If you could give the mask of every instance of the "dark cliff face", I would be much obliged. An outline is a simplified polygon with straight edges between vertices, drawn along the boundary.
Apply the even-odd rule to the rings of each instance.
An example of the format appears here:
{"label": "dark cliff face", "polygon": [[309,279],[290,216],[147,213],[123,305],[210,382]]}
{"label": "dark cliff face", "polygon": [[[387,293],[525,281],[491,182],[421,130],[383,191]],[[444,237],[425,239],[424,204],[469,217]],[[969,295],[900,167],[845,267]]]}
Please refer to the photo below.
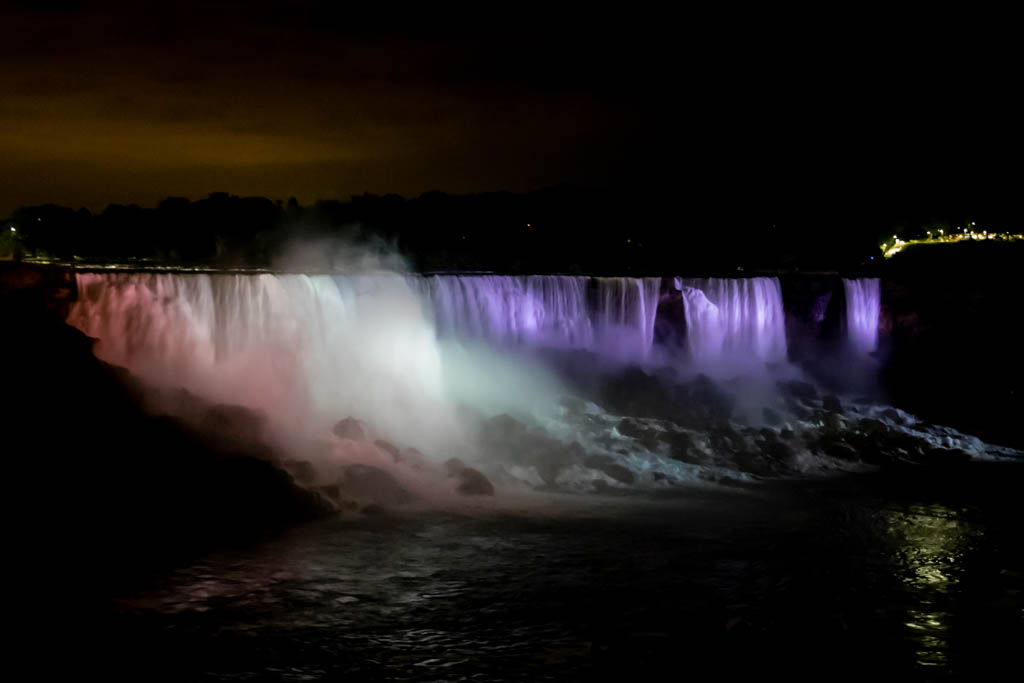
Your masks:
{"label": "dark cliff face", "polygon": [[67,315],[68,309],[77,296],[76,278],[70,268],[37,265],[0,261],[0,300],[4,310],[9,312],[16,309],[23,315],[33,316],[40,314],[62,321]]}
{"label": "dark cliff face", "polygon": [[10,519],[19,519],[13,541],[44,566],[62,567],[58,557],[99,554],[103,563],[90,565],[88,572],[115,571],[123,560],[125,564],[173,553],[193,551],[218,540],[263,533],[279,525],[317,516],[328,509],[310,493],[299,488],[268,452],[241,452],[222,448],[213,439],[176,419],[146,414],[139,408],[141,384],[124,370],[96,360],[92,352],[93,340],[62,321],[73,292],[74,279],[61,269],[30,269],[8,266],[2,276],[0,355],[4,378],[0,395],[0,429],[9,487],[5,500]]}
{"label": "dark cliff face", "polygon": [[826,348],[835,346],[840,342],[845,314],[845,300],[840,277],[832,275],[784,275],[779,278],[782,289],[784,310],[786,318],[786,336],[790,359],[797,362],[820,355]]}
{"label": "dark cliff face", "polygon": [[962,249],[945,245],[895,257],[883,280],[879,355],[883,360],[882,381],[893,402],[934,422],[951,425],[993,442],[1019,447],[1024,446],[1024,432],[1018,424],[1024,412],[1024,357],[1020,323],[1024,293],[1024,281],[1019,270],[1024,252],[1020,245],[967,245]]}

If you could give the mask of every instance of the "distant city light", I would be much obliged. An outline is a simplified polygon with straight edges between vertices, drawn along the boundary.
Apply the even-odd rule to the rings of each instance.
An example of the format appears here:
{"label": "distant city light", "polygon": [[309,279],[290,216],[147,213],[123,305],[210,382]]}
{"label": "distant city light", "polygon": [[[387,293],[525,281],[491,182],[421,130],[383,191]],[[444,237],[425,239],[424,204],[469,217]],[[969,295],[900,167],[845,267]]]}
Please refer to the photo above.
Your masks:
{"label": "distant city light", "polygon": [[[905,240],[894,236],[892,243],[884,242],[880,245],[883,256],[887,259],[902,251],[908,246],[920,244],[930,244],[953,243],[969,240],[979,241],[984,240],[994,240],[1004,242],[1015,242],[1024,241],[1024,234],[1005,232],[1001,233],[984,231],[978,232],[963,227],[963,232],[955,232],[961,229],[957,226],[949,237],[945,237],[943,229],[938,230],[939,236],[935,237],[931,231],[923,231],[915,235],[908,235],[909,239]],[[971,221],[971,225],[977,224]]]}

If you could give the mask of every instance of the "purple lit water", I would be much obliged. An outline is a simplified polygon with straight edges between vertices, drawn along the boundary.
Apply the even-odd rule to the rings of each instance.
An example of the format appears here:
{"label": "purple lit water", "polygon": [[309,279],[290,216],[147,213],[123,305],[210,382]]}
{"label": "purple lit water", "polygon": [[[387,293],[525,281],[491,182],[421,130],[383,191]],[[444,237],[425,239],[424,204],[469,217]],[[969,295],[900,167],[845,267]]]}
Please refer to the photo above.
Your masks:
{"label": "purple lit water", "polygon": [[628,361],[641,361],[649,356],[653,342],[654,323],[660,291],[661,278],[595,278],[564,276],[437,275],[410,279],[414,287],[423,292],[440,334],[456,338],[481,340],[501,344],[516,343],[539,347],[586,349]]}
{"label": "purple lit water", "polygon": [[868,354],[877,348],[880,307],[880,280],[876,278],[843,279],[846,298],[847,322],[847,337],[850,345],[857,353]]}
{"label": "purple lit water", "polygon": [[765,362],[783,362],[786,358],[785,318],[783,310],[781,286],[777,278],[756,277],[740,279],[708,278],[702,279],[677,279],[676,284],[682,292],[686,303],[687,343],[691,356],[698,362],[712,362],[728,358],[742,358]]}

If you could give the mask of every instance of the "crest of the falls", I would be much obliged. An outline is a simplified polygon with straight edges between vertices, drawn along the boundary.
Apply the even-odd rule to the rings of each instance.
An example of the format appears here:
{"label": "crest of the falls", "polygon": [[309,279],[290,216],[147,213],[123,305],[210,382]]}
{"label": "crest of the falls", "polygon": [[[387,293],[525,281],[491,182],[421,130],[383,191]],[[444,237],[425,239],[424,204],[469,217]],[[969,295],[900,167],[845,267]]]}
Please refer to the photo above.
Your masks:
{"label": "crest of the falls", "polygon": [[415,286],[423,292],[429,312],[433,314],[440,334],[463,339],[476,339],[501,344],[510,343],[561,348],[587,349],[626,360],[640,361],[649,356],[653,342],[654,323],[660,291],[661,278],[596,278],[565,276],[434,275],[414,278]]}
{"label": "crest of the falls", "polygon": [[561,347],[586,347],[593,343],[594,331],[587,303],[588,278],[559,276],[436,275],[411,278],[425,296],[429,312],[433,314],[440,334],[454,337]]}
{"label": "crest of the falls", "polygon": [[769,362],[785,361],[787,351],[781,286],[777,278],[756,277],[739,279],[714,278],[694,279],[677,278],[675,284],[682,294],[685,302],[687,346],[692,359],[698,363],[740,358]]}
{"label": "crest of the falls", "polygon": [[843,279],[846,302],[846,316],[847,338],[854,351],[864,354],[870,353],[877,348],[880,307],[880,280],[876,278]]}

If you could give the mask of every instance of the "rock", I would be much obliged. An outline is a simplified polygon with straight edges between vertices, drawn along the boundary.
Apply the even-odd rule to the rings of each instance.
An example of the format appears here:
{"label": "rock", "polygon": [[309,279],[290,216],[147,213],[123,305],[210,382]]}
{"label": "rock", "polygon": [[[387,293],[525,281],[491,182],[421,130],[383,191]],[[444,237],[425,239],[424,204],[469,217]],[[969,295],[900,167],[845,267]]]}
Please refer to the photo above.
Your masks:
{"label": "rock", "polygon": [[786,461],[790,459],[794,456],[794,450],[785,442],[773,439],[767,441],[762,444],[762,453],[766,456],[780,462]]}
{"label": "rock", "polygon": [[785,428],[779,433],[780,438],[788,440],[795,438],[795,432],[789,428]]}
{"label": "rock", "polygon": [[463,470],[467,467],[461,459],[453,457],[444,462],[444,466],[446,471],[449,476],[454,476]]}
{"label": "rock", "polygon": [[355,440],[365,440],[365,433],[362,421],[356,419],[351,417],[347,417],[335,424],[333,428],[333,433],[340,438]]}
{"label": "rock", "polygon": [[843,413],[842,407],[838,397],[833,394],[828,394],[823,397],[823,407],[825,411],[839,414]]}
{"label": "rock", "polygon": [[450,458],[445,464],[445,468],[449,475],[457,480],[456,490],[463,495],[494,495],[495,491],[492,484],[483,473],[476,469],[466,466],[459,458]]}
{"label": "rock", "polygon": [[882,417],[899,425],[905,424],[905,421],[901,415],[898,411],[892,408],[888,408],[880,414]]}
{"label": "rock", "polygon": [[884,434],[888,432],[889,427],[880,421],[875,419],[867,418],[862,418],[857,424],[857,429],[866,435],[870,436],[878,434]]}
{"label": "rock", "polygon": [[795,400],[790,399],[787,405],[789,409],[798,420],[806,421],[812,419],[814,412]]}
{"label": "rock", "polygon": [[617,426],[617,430],[623,435],[632,437],[641,442],[647,450],[654,452],[657,450],[659,438],[658,430],[642,424],[636,419],[627,417],[622,419]]}
{"label": "rock", "polygon": [[963,464],[971,460],[971,455],[960,449],[930,448],[923,453],[917,461],[924,465],[950,466]]}
{"label": "rock", "polygon": [[843,460],[854,462],[860,461],[861,459],[859,450],[846,442],[838,439],[826,439],[821,442],[820,446],[825,453],[832,457]]}
{"label": "rock", "polygon": [[486,421],[482,427],[480,435],[481,445],[485,451],[495,456],[522,466],[533,467],[544,481],[550,485],[555,484],[558,474],[563,468],[579,462],[584,455],[584,449],[576,442],[566,444],[549,436],[539,429],[531,430],[523,423],[507,415],[500,415]]}
{"label": "rock", "polygon": [[806,401],[818,398],[818,393],[816,388],[812,383],[794,380],[789,381],[781,381],[777,383],[778,388],[785,394],[794,398]]}
{"label": "rock", "polygon": [[709,424],[719,422],[727,422],[732,414],[735,403],[734,397],[720,389],[711,379],[703,374],[699,374],[693,383],[691,390],[691,398],[702,410],[704,420]]}
{"label": "rock", "polygon": [[734,462],[736,467],[742,471],[761,476],[770,476],[775,474],[776,468],[773,460],[765,457],[763,454],[751,452],[739,452],[731,455],[730,459]]}
{"label": "rock", "polygon": [[358,499],[369,499],[377,503],[387,505],[403,505],[411,502],[412,498],[411,494],[403,488],[393,476],[384,470],[367,465],[355,464],[347,467],[340,482],[343,493]]}
{"label": "rock", "polygon": [[616,463],[610,456],[598,455],[587,457],[584,463],[588,468],[594,469],[604,473],[613,479],[622,483],[631,484],[635,482],[635,476],[632,471],[625,467]]}
{"label": "rock", "polygon": [[231,437],[259,440],[262,436],[265,419],[263,415],[257,411],[242,406],[225,404],[220,404],[209,407],[201,421],[200,428]]}
{"label": "rock", "polygon": [[289,460],[284,463],[285,468],[294,478],[298,483],[309,484],[316,480],[316,470],[310,462],[303,460]]}
{"label": "rock", "polygon": [[672,459],[693,464],[698,464],[703,460],[697,455],[693,454],[693,441],[692,437],[689,433],[682,431],[668,431],[661,435],[662,440],[668,443],[670,450],[670,456]]}
{"label": "rock", "polygon": [[382,439],[374,440],[374,444],[378,449],[382,450],[391,455],[393,459],[397,462],[402,459],[400,449],[389,442]]}
{"label": "rock", "polygon": [[617,425],[617,429],[622,435],[638,438],[644,435],[647,430],[636,418],[626,417],[621,420]]}
{"label": "rock", "polygon": [[341,487],[337,484],[331,484],[320,487],[319,490],[329,499],[336,502],[340,502],[341,498]]}
{"label": "rock", "polygon": [[456,490],[461,494],[466,495],[486,495],[493,496],[495,492],[493,485],[480,471],[470,467],[466,467],[457,475],[458,483]]}
{"label": "rock", "polygon": [[842,431],[845,425],[839,414],[835,412],[825,412],[819,415],[820,420],[826,433],[837,433]]}
{"label": "rock", "polygon": [[485,435],[497,439],[509,439],[524,434],[527,430],[526,426],[520,421],[507,414],[501,414],[487,420],[483,427]]}
{"label": "rock", "polygon": [[681,291],[675,290],[661,296],[656,311],[653,334],[654,342],[659,346],[675,350],[686,349],[686,304]]}
{"label": "rock", "polygon": [[575,396],[564,395],[559,398],[558,403],[567,410],[570,414],[581,414],[586,413],[587,402]]}
{"label": "rock", "polygon": [[415,468],[424,468],[427,464],[426,456],[420,451],[414,447],[410,447],[403,450],[398,458],[399,461],[404,462]]}
{"label": "rock", "polygon": [[651,375],[636,367],[631,367],[623,372],[605,378],[600,391],[601,403],[618,414],[665,419],[671,418],[673,412],[672,397],[665,383],[658,377]]}

